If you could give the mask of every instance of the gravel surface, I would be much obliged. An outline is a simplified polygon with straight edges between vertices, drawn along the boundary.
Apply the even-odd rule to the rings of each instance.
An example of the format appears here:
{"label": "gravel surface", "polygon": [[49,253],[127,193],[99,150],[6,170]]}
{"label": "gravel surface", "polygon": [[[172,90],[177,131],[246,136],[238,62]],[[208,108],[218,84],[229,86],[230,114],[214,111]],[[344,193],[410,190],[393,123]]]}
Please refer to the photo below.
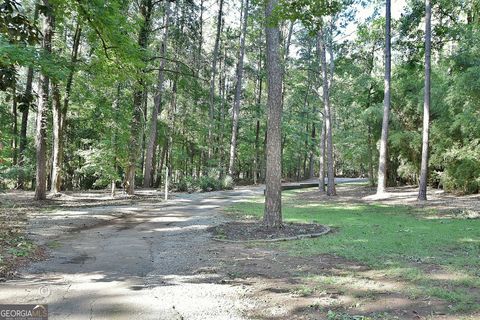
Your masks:
{"label": "gravel surface", "polygon": [[142,202],[118,206],[111,205],[98,207],[58,209],[42,212],[33,217],[28,229],[30,234],[50,247],[50,258],[19,271],[20,277],[1,284],[0,303],[49,303],[50,319],[246,319],[245,313],[256,304],[246,297],[248,291],[244,285],[228,283],[226,275],[216,271],[217,259],[215,245],[206,228],[225,222],[223,217],[217,213],[216,209],[246,196],[261,193],[261,188],[204,194],[181,195],[178,199],[162,203]]}

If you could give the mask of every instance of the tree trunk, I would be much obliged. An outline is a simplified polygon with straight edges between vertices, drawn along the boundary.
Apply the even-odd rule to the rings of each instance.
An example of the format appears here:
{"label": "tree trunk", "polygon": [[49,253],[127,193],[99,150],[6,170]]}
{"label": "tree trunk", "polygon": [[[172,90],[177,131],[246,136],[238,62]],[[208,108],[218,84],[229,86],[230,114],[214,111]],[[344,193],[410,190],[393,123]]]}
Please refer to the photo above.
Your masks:
{"label": "tree trunk", "polygon": [[[168,135],[168,145],[169,149],[167,151],[166,162],[166,166],[168,169],[169,177],[173,176],[174,172],[173,171],[173,158],[172,154],[173,150],[173,137],[175,133],[175,118],[177,99],[177,77],[173,81],[172,87],[172,91],[170,108],[168,116],[168,128],[169,126]],[[168,183],[167,179],[164,183]]]}
{"label": "tree trunk", "polygon": [[[310,145],[309,160],[309,171],[308,178],[310,179],[314,177],[314,153]],[[316,137],[316,128],[314,123],[312,123],[312,130],[311,135],[312,141],[314,141]]]}
{"label": "tree trunk", "polygon": [[317,39],[317,49],[320,56],[323,84],[323,94],[324,110],[326,142],[327,168],[327,195],[332,196],[336,195],[334,176],[334,168],[333,147],[332,130],[330,108],[328,74],[326,59],[325,38],[324,40],[323,28],[318,32]]}
{"label": "tree trunk", "polygon": [[63,171],[63,159],[64,143],[65,137],[64,137],[66,118],[67,113],[70,100],[71,92],[75,70],[80,42],[81,30],[80,24],[78,22],[74,36],[71,57],[71,63],[66,85],[64,101],[63,102],[63,107],[61,103],[60,91],[56,83],[52,83],[53,93],[52,91],[53,99],[53,148],[52,153],[53,157],[52,164],[52,174],[51,193],[55,194],[60,192],[61,190]]}
{"label": "tree trunk", "polygon": [[374,181],[374,177],[373,150],[372,134],[370,125],[368,125],[368,154],[369,158],[368,165],[368,171],[369,183],[372,188],[375,184]]}
{"label": "tree trunk", "polygon": [[13,151],[12,158],[12,163],[15,167],[16,166],[18,162],[18,115],[17,100],[16,87],[16,83],[15,81],[14,86],[12,92],[12,112],[14,120],[13,123],[13,132],[12,147]]}
{"label": "tree trunk", "polygon": [[219,83],[221,95],[220,114],[220,124],[219,128],[220,132],[219,141],[219,153],[220,155],[218,164],[220,171],[220,178],[224,179],[223,178],[225,173],[224,163],[225,157],[225,150],[223,140],[224,142],[225,120],[225,105],[227,98],[228,89],[227,78],[227,67],[226,63],[227,53],[227,48],[225,48],[223,57],[222,62],[223,60],[222,75],[220,78],[220,83]]}
{"label": "tree trunk", "polygon": [[384,89],[384,105],[382,127],[379,156],[378,178],[377,187],[377,194],[385,193],[387,182],[387,168],[388,146],[389,117],[390,109],[390,103],[391,99],[390,95],[391,77],[391,35],[390,37],[391,29],[391,0],[386,0],[386,12],[385,35],[386,44],[385,45],[385,66]]}
{"label": "tree trunk", "polygon": [[[118,177],[118,152],[120,147],[118,139],[119,133],[119,128],[115,127],[113,130],[113,149],[114,153],[113,158],[113,166],[115,175],[111,177],[112,181],[112,192],[111,196],[114,197],[115,195],[115,188]],[[112,105],[112,107],[114,114],[113,120],[118,123],[120,115],[120,101],[121,87],[120,83],[117,83],[116,88],[116,95]]]}
{"label": "tree trunk", "polygon": [[164,144],[161,150],[160,156],[159,163],[157,167],[157,177],[155,183],[155,187],[158,188],[161,186],[162,178],[162,172],[165,160],[166,154],[168,147],[168,142],[169,141],[165,140]]}
{"label": "tree trunk", "polygon": [[[158,138],[158,117],[161,112],[162,96],[163,94],[164,72],[166,61],[165,59],[161,59],[158,73],[157,90],[154,100],[154,106],[152,110],[152,116],[150,124],[150,131],[146,153],[145,160],[145,165],[143,187],[147,188],[152,186],[154,155],[157,148]],[[166,56],[168,37],[168,23],[170,7],[169,6],[169,1],[165,1],[164,32],[160,51],[160,55],[162,58]]]}
{"label": "tree trunk", "polygon": [[325,117],[323,112],[322,117],[322,128],[320,138],[320,146],[319,167],[319,190],[321,193],[325,193],[325,130]]}
{"label": "tree trunk", "polygon": [[[209,99],[210,103],[209,110],[208,140],[208,157],[207,162],[211,162],[210,161],[212,157],[213,143],[212,144],[213,138],[214,119],[215,99],[215,82],[217,63],[219,47],[219,43],[221,34],[222,26],[223,6],[224,0],[220,0],[218,13],[217,18],[217,25],[215,42],[212,60],[212,66],[210,84],[210,88]],[[209,165],[209,163],[206,164]]]}
{"label": "tree trunk", "polygon": [[232,122],[232,132],[230,150],[229,167],[228,172],[230,176],[234,176],[234,169],[236,152],[238,129],[242,85],[243,71],[244,58],[245,46],[245,41],[247,29],[248,20],[249,0],[245,0],[244,6],[243,21],[243,25],[240,38],[240,47],[239,58],[237,66],[236,74],[237,80],[235,89],[235,93],[233,109]]}
{"label": "tree trunk", "polygon": [[200,9],[199,26],[198,47],[198,49],[196,61],[196,71],[199,75],[200,74],[202,66],[202,54],[203,34],[203,24],[204,4],[204,0],[200,0]]}
{"label": "tree trunk", "polygon": [[256,121],[255,138],[255,148],[254,163],[253,170],[254,170],[253,174],[254,184],[257,184],[257,180],[259,176],[259,168],[260,160],[259,149],[260,121],[260,112],[262,97],[263,80],[262,73],[262,46],[260,41],[259,49],[259,53],[257,67],[257,71],[258,93],[256,103],[256,113],[257,117]]}
{"label": "tree trunk", "polygon": [[[273,25],[269,23],[265,27],[266,39],[266,49],[268,96],[267,104],[268,108],[267,133],[266,154],[266,177],[265,208],[263,222],[269,228],[282,226],[281,197],[281,176],[282,172],[281,159],[281,144],[282,140],[281,127],[282,111],[283,107],[282,102],[282,95],[283,73],[280,52],[280,48],[279,41],[280,37],[278,25]],[[274,9],[278,4],[278,0],[268,0],[265,13],[266,20],[270,21]]]}
{"label": "tree trunk", "polygon": [[[22,115],[20,131],[18,159],[19,172],[18,181],[18,188],[23,189],[24,187],[24,171],[23,169],[25,161],[25,152],[27,144],[27,132],[29,112],[33,99],[32,91],[32,87],[34,71],[33,67],[29,67],[27,71],[26,87],[23,96],[23,103],[25,104],[22,108]],[[39,12],[38,1],[35,5],[34,16],[34,24],[36,25],[38,18]]]}
{"label": "tree trunk", "polygon": [[[37,107],[37,114],[36,135],[35,139],[36,145],[36,177],[35,200],[46,200],[46,178],[47,174],[46,161],[46,142],[47,110],[49,91],[49,77],[44,74],[42,74],[40,78],[39,93],[39,99]],[[54,20],[51,8],[49,8],[47,15],[44,17],[43,28],[42,32],[44,36],[42,45],[44,52],[51,53],[52,45],[51,47],[54,27]],[[49,1],[47,0],[43,0],[43,6],[50,7]]]}
{"label": "tree trunk", "polygon": [[430,90],[431,82],[430,84],[431,66],[431,5],[430,0],[425,0],[425,77],[424,100],[423,120],[422,141],[422,154],[419,187],[418,200],[425,201],[427,200],[427,182],[428,178],[429,138],[429,128],[430,106]]}
{"label": "tree trunk", "polygon": [[[124,183],[127,194],[133,195],[135,190],[135,174],[137,161],[141,155],[139,153],[141,145],[140,141],[141,137],[141,125],[143,113],[142,111],[143,107],[143,102],[144,96],[143,92],[145,85],[145,81],[143,75],[140,73],[133,96],[133,114],[130,132],[130,139],[128,149],[128,165],[126,169]],[[153,6],[152,0],[142,0],[140,7],[140,12],[143,18],[143,22],[139,34],[138,44],[142,49],[146,49],[148,44],[148,37],[150,30],[150,25]]]}
{"label": "tree trunk", "polygon": [[52,172],[51,193],[54,194],[58,193],[60,190],[60,166],[59,161],[61,140],[63,140],[62,133],[62,122],[61,101],[59,88],[56,82],[52,81],[52,104],[53,132],[52,157],[53,155],[52,164]]}

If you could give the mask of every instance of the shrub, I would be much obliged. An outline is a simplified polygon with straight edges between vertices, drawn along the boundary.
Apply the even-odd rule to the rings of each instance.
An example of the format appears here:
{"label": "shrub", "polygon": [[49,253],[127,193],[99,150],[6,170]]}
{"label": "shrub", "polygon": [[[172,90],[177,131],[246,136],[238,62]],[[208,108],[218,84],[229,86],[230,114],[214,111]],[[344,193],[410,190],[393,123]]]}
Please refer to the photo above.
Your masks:
{"label": "shrub", "polygon": [[197,191],[198,187],[197,182],[194,178],[190,177],[183,177],[177,182],[172,185],[172,189],[179,192],[189,192],[189,193]]}
{"label": "shrub", "polygon": [[232,190],[234,187],[234,181],[232,177],[228,175],[226,176],[225,176],[222,182],[222,186],[224,190]]}
{"label": "shrub", "polygon": [[222,189],[222,185],[221,181],[213,177],[209,176],[203,176],[198,179],[198,185],[201,191],[206,192],[220,190]]}
{"label": "shrub", "polygon": [[469,145],[458,148],[452,148],[446,155],[446,164],[444,173],[443,173],[441,181],[445,190],[459,192],[465,194],[478,193],[480,190],[480,140],[475,140]]}
{"label": "shrub", "polygon": [[454,191],[466,194],[478,193],[480,189],[480,161],[471,159],[459,159],[452,163],[447,167],[445,172],[444,172],[442,181],[444,189],[448,191]]}
{"label": "shrub", "polygon": [[220,179],[217,171],[211,170],[208,175],[202,176],[196,179],[192,177],[184,177],[172,185],[172,190],[179,192],[189,192],[189,193],[197,191],[208,192],[212,191],[225,190],[232,190],[234,186],[234,180],[229,176],[225,176],[224,178]]}

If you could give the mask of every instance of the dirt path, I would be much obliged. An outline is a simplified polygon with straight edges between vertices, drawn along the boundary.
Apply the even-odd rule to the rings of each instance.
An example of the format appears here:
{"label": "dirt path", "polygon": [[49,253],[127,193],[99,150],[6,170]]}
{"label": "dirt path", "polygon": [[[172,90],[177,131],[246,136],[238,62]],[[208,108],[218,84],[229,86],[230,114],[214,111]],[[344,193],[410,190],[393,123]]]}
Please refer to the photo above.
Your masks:
{"label": "dirt path", "polygon": [[[117,200],[99,199],[98,194],[70,194],[66,199],[53,201],[29,214],[28,236],[49,247],[50,258],[20,270],[18,278],[0,283],[0,303],[45,303],[49,305],[50,319],[271,319],[280,320],[303,319],[326,319],[327,312],[331,309],[354,314],[376,314],[375,319],[429,319],[458,320],[458,316],[445,314],[432,314],[433,310],[449,309],[443,300],[414,298],[404,293],[411,283],[394,279],[355,262],[328,255],[293,257],[284,251],[266,246],[255,246],[214,242],[206,229],[211,226],[225,222],[226,217],[217,210],[246,197],[263,193],[263,187],[252,188],[246,187],[233,191],[183,195],[166,203],[159,201],[160,195],[144,195],[138,198]],[[342,203],[367,203],[372,190],[364,187],[342,186],[339,190],[339,196],[328,201]],[[440,209],[461,208],[467,210],[466,203],[456,204],[447,196],[432,194],[434,207]],[[327,201],[314,190],[297,195],[301,201]],[[401,201],[414,192],[409,189],[394,189],[385,203],[396,203],[395,192],[402,192]],[[26,210],[32,206],[28,195],[18,194],[25,198],[20,210]],[[468,201],[474,208],[478,202],[477,195]],[[477,314],[463,319],[480,319]]]}
{"label": "dirt path", "polygon": [[[254,302],[246,298],[248,289],[244,285],[230,283],[219,267],[224,261],[220,261],[214,244],[205,229],[224,220],[223,216],[216,213],[215,209],[254,193],[262,193],[260,188],[195,195],[187,195],[167,203],[140,203],[133,205],[114,206],[55,212],[51,218],[66,219],[68,214],[82,216],[81,226],[59,236],[55,227],[48,228],[48,218],[39,217],[29,230],[39,239],[50,239],[46,243],[52,248],[49,260],[34,264],[20,273],[20,278],[0,284],[0,303],[49,303],[50,319],[245,319],[245,312],[253,307]],[[90,216],[103,215],[102,223],[91,226],[85,212],[89,212]],[[49,217],[48,213],[44,213],[42,217]]]}

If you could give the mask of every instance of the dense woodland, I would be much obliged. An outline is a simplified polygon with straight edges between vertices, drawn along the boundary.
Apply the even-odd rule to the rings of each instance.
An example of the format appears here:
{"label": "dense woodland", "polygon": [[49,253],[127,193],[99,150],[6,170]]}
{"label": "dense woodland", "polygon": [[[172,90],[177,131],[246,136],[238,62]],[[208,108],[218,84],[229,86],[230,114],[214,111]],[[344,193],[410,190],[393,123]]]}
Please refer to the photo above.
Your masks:
{"label": "dense woodland", "polygon": [[0,186],[4,189],[36,189],[36,200],[63,190],[122,187],[131,195],[137,187],[163,187],[167,171],[171,187],[181,191],[230,188],[233,183],[267,183],[267,210],[278,213],[281,202],[268,200],[279,196],[280,180],[301,180],[313,177],[329,177],[326,193],[335,194],[333,176],[365,176],[383,192],[387,186],[419,183],[422,176],[429,186],[460,193],[478,193],[480,185],[480,2],[474,0],[408,0],[401,15],[390,16],[390,1],[324,0],[181,0],[171,1],[149,0],[3,0],[0,7]]}

